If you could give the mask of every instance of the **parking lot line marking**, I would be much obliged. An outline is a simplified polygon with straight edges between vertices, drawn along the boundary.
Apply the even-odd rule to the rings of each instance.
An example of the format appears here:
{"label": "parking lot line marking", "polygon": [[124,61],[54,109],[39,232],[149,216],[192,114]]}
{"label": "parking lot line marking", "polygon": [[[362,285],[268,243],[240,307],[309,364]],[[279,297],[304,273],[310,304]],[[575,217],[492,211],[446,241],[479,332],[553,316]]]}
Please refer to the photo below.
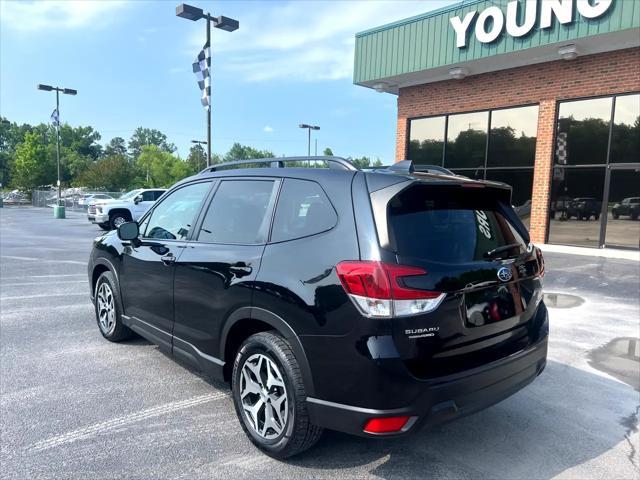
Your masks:
{"label": "parking lot line marking", "polygon": [[79,273],[75,274],[61,274],[39,275],[32,275],[10,276],[4,276],[0,277],[0,280],[20,279],[35,278],[48,278],[71,277],[75,277],[80,276],[87,277],[87,273]]}
{"label": "parking lot line marking", "polygon": [[84,292],[79,292],[75,293],[70,293],[48,294],[25,295],[23,296],[0,296],[0,300],[18,300],[25,299],[42,298],[55,297],[88,296],[88,293]]}
{"label": "parking lot line marking", "polygon": [[1,258],[6,259],[26,261],[36,261],[40,263],[56,263],[73,264],[86,265],[87,262],[72,260],[48,260],[39,258],[31,257],[24,257],[18,256],[4,255],[0,257]]}
{"label": "parking lot line marking", "polygon": [[198,396],[183,400],[160,405],[127,415],[84,427],[34,443],[25,449],[29,453],[39,452],[60,446],[89,438],[99,434],[103,434],[129,425],[147,419],[164,415],[227,397],[228,395],[222,392],[217,392]]}
{"label": "parking lot line marking", "polygon": [[[40,282],[25,282],[21,283],[6,283],[2,284],[2,286],[7,287],[24,286],[28,286],[47,285],[46,283]],[[80,283],[84,283],[85,284],[89,282],[86,280],[64,280],[63,285]]]}

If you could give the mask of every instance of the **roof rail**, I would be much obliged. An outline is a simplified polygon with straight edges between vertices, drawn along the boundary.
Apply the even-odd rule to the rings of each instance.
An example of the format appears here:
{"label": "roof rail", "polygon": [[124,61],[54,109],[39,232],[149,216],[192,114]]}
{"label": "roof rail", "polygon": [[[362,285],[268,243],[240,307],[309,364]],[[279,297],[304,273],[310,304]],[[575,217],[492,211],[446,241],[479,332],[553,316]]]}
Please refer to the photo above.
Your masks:
{"label": "roof rail", "polygon": [[272,168],[285,168],[285,164],[295,162],[307,162],[318,161],[327,162],[329,169],[352,170],[359,170],[351,162],[341,157],[323,156],[312,156],[310,157],[292,157],[270,158],[255,159],[231,161],[213,165],[202,170],[200,174],[209,172],[213,172],[236,166],[245,165],[254,165],[267,164]]}
{"label": "roof rail", "polygon": [[414,165],[413,160],[403,160],[391,165],[371,167],[364,167],[363,170],[367,170],[379,173],[394,173],[401,174],[422,173],[426,173],[440,175],[455,175],[453,172],[443,167],[436,165],[422,164]]}

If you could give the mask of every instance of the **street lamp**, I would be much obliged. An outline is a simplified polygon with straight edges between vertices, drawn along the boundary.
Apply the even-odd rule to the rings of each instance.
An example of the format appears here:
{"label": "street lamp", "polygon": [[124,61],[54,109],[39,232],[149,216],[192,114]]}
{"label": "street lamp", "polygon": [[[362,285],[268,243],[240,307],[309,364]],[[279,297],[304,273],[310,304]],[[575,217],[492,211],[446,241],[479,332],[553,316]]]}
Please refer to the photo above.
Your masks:
{"label": "street lamp", "polygon": [[64,88],[49,86],[51,85],[38,84],[36,89],[44,91],[56,91],[56,113],[57,117],[56,122],[56,143],[57,165],[57,208],[54,208],[54,218],[65,218],[65,213],[64,208],[61,204],[61,190],[60,167],[60,130],[59,93],[61,92],[68,95],[77,95],[77,90],[68,88]]}
{"label": "street lamp", "polygon": [[[194,21],[204,18],[206,21],[206,39],[207,45],[211,48],[210,40],[211,34],[211,23],[213,23],[214,27],[228,32],[233,32],[239,28],[239,23],[237,20],[223,16],[213,17],[209,12],[205,13],[202,9],[186,4],[179,4],[176,8],[176,16],[189,20]],[[211,103],[207,111],[207,166],[211,165]]]}
{"label": "street lamp", "polygon": [[191,143],[201,145],[207,145],[208,143],[207,141],[195,140],[191,140]]}
{"label": "street lamp", "polygon": [[312,156],[310,155],[311,135],[311,130],[320,130],[319,126],[310,125],[306,124],[301,124],[300,123],[299,128],[306,129],[308,130],[308,156]]}

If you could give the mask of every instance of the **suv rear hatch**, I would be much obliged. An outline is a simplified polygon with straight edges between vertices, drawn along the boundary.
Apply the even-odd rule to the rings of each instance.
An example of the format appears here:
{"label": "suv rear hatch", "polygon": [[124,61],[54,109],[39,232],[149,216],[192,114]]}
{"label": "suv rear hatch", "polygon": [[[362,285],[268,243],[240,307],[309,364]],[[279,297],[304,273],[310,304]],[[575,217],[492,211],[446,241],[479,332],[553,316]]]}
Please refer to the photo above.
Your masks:
{"label": "suv rear hatch", "polygon": [[399,352],[412,374],[421,378],[432,378],[455,373],[477,367],[519,351],[537,340],[539,326],[535,316],[542,295],[540,277],[543,273],[541,254],[530,245],[527,232],[510,205],[510,189],[489,183],[457,180],[449,182],[414,182],[391,198],[386,205],[388,245],[382,245],[395,259],[398,265],[417,267],[422,270],[394,280],[401,286],[415,291],[440,292],[446,294],[443,301],[433,311],[397,316],[393,320],[393,337]]}

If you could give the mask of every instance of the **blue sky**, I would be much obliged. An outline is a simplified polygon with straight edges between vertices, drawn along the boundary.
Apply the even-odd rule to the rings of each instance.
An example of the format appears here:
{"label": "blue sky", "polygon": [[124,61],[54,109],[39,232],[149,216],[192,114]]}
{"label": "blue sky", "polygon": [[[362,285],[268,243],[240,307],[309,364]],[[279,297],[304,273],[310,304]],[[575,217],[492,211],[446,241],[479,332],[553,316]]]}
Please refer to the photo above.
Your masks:
{"label": "blue sky", "polygon": [[[286,155],[306,154],[306,132],[298,128],[299,123],[312,123],[322,126],[317,135],[319,153],[328,145],[338,155],[380,157],[384,162],[394,159],[397,97],[352,85],[352,69],[355,32],[452,4],[451,0],[271,1],[240,1],[192,2],[215,15],[222,14],[240,20],[240,30],[230,33],[213,28],[213,152],[224,153],[234,141]],[[0,0],[0,114],[14,121],[34,124],[48,120],[55,105],[54,94],[36,90],[36,84],[43,83],[78,89],[77,97],[61,96],[61,120],[72,125],[93,125],[102,135],[103,144],[116,135],[128,139],[137,126],[161,129],[175,145],[181,157],[187,155],[191,139],[206,138],[206,119],[191,64],[205,40],[205,22],[192,22],[175,17],[177,1],[107,0],[79,1],[38,1]]]}

